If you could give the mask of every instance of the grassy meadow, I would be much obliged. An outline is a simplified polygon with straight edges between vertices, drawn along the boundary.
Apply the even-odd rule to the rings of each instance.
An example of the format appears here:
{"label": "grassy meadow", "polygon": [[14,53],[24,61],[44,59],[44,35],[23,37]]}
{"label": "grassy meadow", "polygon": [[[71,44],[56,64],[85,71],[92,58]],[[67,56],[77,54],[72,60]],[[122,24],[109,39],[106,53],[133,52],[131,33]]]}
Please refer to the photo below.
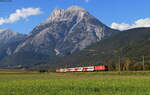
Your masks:
{"label": "grassy meadow", "polygon": [[26,72],[19,72],[21,73],[15,72],[7,72],[1,71],[0,74],[0,95],[150,95],[150,72],[120,72],[122,73],[114,72],[93,72],[87,73],[89,72],[83,73],[46,73]]}

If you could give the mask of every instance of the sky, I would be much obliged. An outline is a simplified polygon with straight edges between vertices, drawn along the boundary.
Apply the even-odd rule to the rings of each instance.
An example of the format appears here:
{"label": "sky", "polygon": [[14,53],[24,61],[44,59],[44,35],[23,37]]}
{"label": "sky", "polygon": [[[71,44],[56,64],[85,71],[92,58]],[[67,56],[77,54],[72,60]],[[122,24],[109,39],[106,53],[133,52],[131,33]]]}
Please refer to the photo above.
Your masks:
{"label": "sky", "polygon": [[85,9],[103,23],[112,28],[120,30],[124,30],[132,28],[141,27],[150,27],[150,12],[149,14],[150,6],[150,0],[13,0],[9,2],[8,1],[10,0],[0,0],[0,28],[8,28],[15,32],[23,33],[27,33],[31,32],[33,28],[41,22],[47,19],[55,8],[59,8],[64,9],[70,6],[76,5],[81,7]]}

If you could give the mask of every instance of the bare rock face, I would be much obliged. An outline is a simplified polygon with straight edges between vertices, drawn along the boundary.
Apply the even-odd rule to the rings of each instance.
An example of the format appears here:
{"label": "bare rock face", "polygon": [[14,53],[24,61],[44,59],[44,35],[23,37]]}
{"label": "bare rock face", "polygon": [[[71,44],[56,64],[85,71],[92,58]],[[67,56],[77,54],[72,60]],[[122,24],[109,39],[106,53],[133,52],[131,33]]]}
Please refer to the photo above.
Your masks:
{"label": "bare rock face", "polygon": [[59,9],[55,9],[52,14],[48,19],[36,26],[33,30],[29,35],[30,35],[27,40],[26,39],[23,43],[19,44],[14,53],[18,53],[22,51],[27,52],[35,52],[47,55],[50,55],[52,52],[56,54],[54,55],[64,56],[69,55],[75,52],[82,50],[88,46],[99,41],[104,37],[106,36],[110,36],[116,30],[111,29],[103,24],[93,16],[89,14],[86,10],[77,6],[73,6],[63,10]]}
{"label": "bare rock face", "polygon": [[59,20],[59,18],[63,15],[63,11],[60,9],[56,9],[52,12],[54,13],[50,16],[49,20],[54,20],[52,21]]}

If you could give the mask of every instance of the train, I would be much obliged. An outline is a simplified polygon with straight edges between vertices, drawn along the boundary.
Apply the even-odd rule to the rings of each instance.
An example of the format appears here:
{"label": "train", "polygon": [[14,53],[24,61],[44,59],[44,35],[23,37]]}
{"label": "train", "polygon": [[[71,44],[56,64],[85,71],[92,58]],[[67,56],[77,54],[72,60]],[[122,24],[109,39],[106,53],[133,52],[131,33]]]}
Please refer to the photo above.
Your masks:
{"label": "train", "polygon": [[56,69],[56,72],[62,73],[65,72],[92,72],[96,71],[94,72],[98,71],[96,72],[101,71],[108,71],[108,66],[106,65],[99,65],[95,66],[92,66],[82,67],[68,68],[64,68]]}

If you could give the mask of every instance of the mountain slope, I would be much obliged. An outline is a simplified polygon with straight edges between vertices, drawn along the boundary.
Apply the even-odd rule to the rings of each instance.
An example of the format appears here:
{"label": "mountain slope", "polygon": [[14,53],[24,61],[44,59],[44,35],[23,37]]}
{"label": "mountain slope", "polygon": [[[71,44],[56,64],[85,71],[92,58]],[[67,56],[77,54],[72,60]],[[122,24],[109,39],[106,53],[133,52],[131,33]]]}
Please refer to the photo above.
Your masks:
{"label": "mountain slope", "polygon": [[[93,65],[104,64],[108,64],[110,65],[115,64],[113,65],[114,67],[117,63],[118,65],[119,55],[121,58],[121,60],[124,60],[128,58],[133,61],[137,62],[137,63],[142,61],[142,57],[143,55],[149,59],[146,60],[150,59],[150,28],[136,28],[138,29],[133,29],[125,31],[123,31],[112,36],[104,39],[92,46],[88,47],[82,51],[79,52],[71,56],[64,57],[64,58],[56,63],[59,65],[53,65],[53,67],[61,67],[68,66],[66,67],[83,66]],[[126,61],[121,61],[124,62]]]}
{"label": "mountain slope", "polygon": [[[104,36],[108,36],[111,35],[114,30],[111,29],[106,26],[99,21],[94,17],[88,13],[88,12],[81,8],[76,6],[72,6],[67,9],[63,10],[59,9],[54,10],[54,11],[50,17],[45,21],[41,23],[36,27],[33,30],[30,35],[31,37],[19,46],[18,47],[15,52],[16,53],[22,50],[22,49],[27,50],[24,48],[28,47],[29,44],[31,46],[29,47],[36,49],[32,51],[36,51],[46,54],[44,53],[49,53],[48,51],[44,52],[42,51],[48,49],[49,51],[49,48],[48,47],[53,47],[53,50],[51,51],[55,51],[56,55],[60,55],[63,56],[71,54],[77,51],[79,51],[85,48],[93,43],[95,43],[101,40]],[[45,49],[37,47],[43,47],[43,44],[48,46]]]}
{"label": "mountain slope", "polygon": [[14,51],[19,43],[24,40],[27,36],[25,35],[13,32],[12,32],[8,29],[0,29],[0,60],[6,56],[11,55]]}
{"label": "mountain slope", "polygon": [[[71,55],[76,52],[80,51],[93,44],[100,41],[103,38],[111,35],[116,32],[119,32],[116,30],[114,30],[106,26],[85,10],[82,8],[76,6],[72,6],[64,10],[58,9],[54,10],[51,16],[45,21],[36,26],[33,30],[29,35],[29,36],[26,40],[19,44],[12,55],[4,59],[3,62],[8,64],[10,63],[14,65],[20,64],[24,67],[25,66],[30,67],[30,65],[39,64],[46,64],[49,59],[52,64],[55,59],[56,59],[60,57],[65,56]],[[21,60],[16,60],[19,58]]]}

